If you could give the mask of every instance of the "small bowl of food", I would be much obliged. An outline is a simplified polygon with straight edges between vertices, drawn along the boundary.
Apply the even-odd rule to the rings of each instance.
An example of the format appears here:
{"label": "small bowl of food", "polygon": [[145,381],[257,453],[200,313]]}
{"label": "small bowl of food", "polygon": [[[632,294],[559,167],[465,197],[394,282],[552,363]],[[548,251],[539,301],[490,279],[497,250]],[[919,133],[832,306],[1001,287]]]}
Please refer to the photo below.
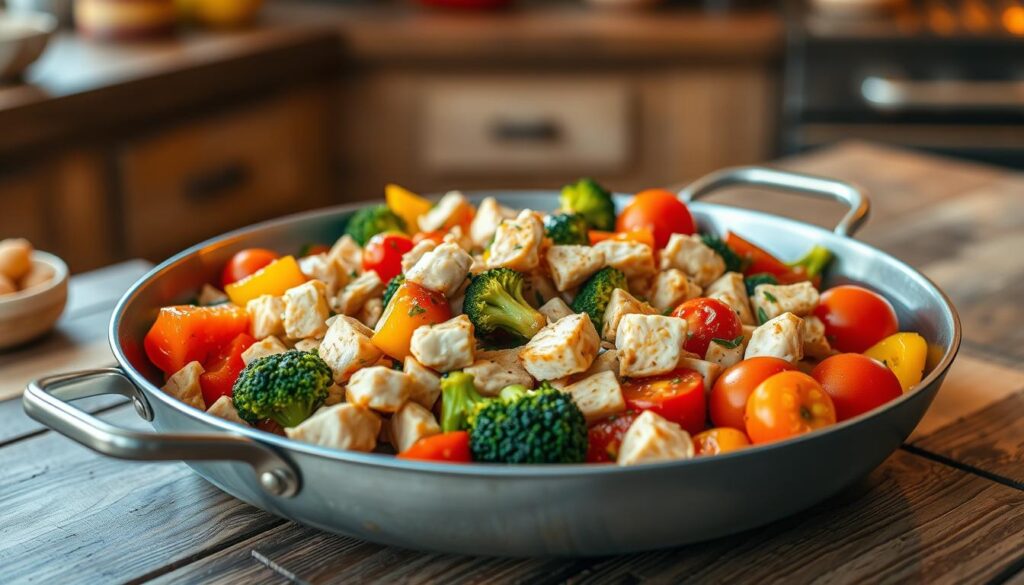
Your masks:
{"label": "small bowl of food", "polygon": [[34,339],[50,331],[63,312],[67,297],[68,268],[62,260],[53,254],[35,250],[30,242],[24,239],[0,239],[0,349],[7,349]]}

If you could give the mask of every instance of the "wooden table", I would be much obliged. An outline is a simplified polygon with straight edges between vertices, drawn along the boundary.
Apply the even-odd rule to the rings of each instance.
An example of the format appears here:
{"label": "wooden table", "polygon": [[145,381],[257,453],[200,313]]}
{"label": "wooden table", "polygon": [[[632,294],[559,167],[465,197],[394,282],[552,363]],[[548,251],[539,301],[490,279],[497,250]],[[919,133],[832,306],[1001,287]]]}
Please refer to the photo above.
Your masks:
{"label": "wooden table", "polygon": [[[964,347],[933,407],[909,441],[869,476],[846,492],[788,520],[735,536],[688,547],[619,557],[584,559],[492,559],[430,554],[384,547],[305,528],[236,501],[194,475],[184,465],[127,463],[101,457],[27,420],[14,396],[27,378],[50,372],[112,362],[104,347],[106,319],[117,296],[147,265],[132,262],[74,278],[69,311],[55,336],[0,359],[0,421],[0,511],[0,565],[4,582],[70,583],[147,582],[361,582],[366,581],[576,583],[762,581],[1024,583],[1024,368],[1024,309],[1024,176],[992,168],[853,143],[783,162],[785,167],[857,181],[873,193],[874,216],[859,236],[920,268],[953,296],[964,322]],[[834,207],[750,193],[721,195],[759,207],[793,210],[793,216],[828,225],[840,215]],[[89,408],[120,424],[147,428],[128,406],[106,397],[88,402]]]}

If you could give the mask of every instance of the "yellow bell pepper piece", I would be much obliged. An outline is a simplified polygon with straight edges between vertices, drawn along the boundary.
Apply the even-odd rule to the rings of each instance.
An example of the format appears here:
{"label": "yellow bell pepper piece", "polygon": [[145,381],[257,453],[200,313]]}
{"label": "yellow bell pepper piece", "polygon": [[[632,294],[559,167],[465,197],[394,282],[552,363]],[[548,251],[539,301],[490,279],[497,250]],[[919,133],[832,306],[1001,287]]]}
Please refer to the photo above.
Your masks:
{"label": "yellow bell pepper piece", "polygon": [[266,294],[277,296],[282,295],[286,290],[305,283],[306,279],[293,256],[286,256],[276,260],[249,276],[225,287],[225,293],[234,304],[244,307],[248,301]]}
{"label": "yellow bell pepper piece", "polygon": [[896,375],[904,392],[918,384],[922,378],[928,350],[927,343],[921,335],[911,332],[902,332],[891,335],[880,341],[863,353],[865,355],[883,363]]}
{"label": "yellow bell pepper piece", "polygon": [[406,224],[406,231],[410,234],[414,234],[419,231],[418,224],[418,218],[429,210],[433,206],[432,202],[396,184],[386,184],[385,189],[386,203],[389,209],[404,220]]}

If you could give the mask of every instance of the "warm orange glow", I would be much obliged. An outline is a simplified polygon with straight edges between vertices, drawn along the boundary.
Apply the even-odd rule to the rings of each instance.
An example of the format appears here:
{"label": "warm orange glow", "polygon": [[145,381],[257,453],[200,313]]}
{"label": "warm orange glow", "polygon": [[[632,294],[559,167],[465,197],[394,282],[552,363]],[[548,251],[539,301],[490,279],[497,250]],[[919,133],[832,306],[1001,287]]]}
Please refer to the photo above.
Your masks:
{"label": "warm orange glow", "polygon": [[988,30],[992,25],[992,15],[988,6],[983,0],[967,0],[963,5],[961,10],[964,27],[971,32],[982,33]]}
{"label": "warm orange glow", "polygon": [[1017,5],[1006,8],[1003,12],[1001,21],[1006,30],[1013,34],[1024,36],[1024,7]]}
{"label": "warm orange glow", "polygon": [[935,34],[946,35],[954,33],[958,26],[957,17],[951,12],[949,8],[939,3],[933,2],[928,5],[926,9],[929,26]]}

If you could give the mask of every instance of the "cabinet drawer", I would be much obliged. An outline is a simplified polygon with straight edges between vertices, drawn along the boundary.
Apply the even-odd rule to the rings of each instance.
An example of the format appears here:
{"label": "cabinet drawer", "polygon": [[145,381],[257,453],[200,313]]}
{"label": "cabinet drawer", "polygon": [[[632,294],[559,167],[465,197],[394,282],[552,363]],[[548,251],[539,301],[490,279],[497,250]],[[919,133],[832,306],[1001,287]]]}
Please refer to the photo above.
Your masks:
{"label": "cabinet drawer", "polygon": [[119,155],[124,209],[125,242],[128,254],[159,259],[208,237],[273,216],[323,204],[326,195],[326,169],[323,134],[323,99],[313,94],[301,93],[254,104],[222,115],[188,123],[127,145]]}
{"label": "cabinet drawer", "polygon": [[422,162],[428,172],[443,174],[521,173],[587,171],[606,173],[625,167],[629,162],[633,121],[632,88],[626,79],[503,79],[490,80],[461,79],[433,81],[425,84],[419,143]]}

